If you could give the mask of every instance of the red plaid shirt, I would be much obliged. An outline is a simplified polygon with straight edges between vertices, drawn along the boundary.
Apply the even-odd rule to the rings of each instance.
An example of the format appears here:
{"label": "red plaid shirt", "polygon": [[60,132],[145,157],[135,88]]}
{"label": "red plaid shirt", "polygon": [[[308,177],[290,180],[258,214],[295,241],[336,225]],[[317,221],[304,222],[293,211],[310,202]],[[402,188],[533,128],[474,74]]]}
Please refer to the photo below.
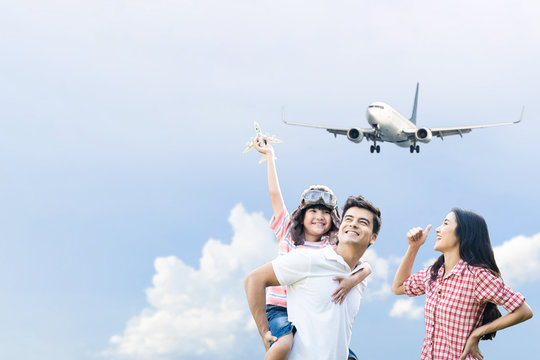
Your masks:
{"label": "red plaid shirt", "polygon": [[[509,313],[520,306],[525,300],[524,296],[514,291],[504,284],[502,280],[494,275],[488,269],[468,265],[464,260],[460,260],[452,270],[449,276],[443,279],[444,265],[439,269],[438,276],[430,285],[430,267],[410,276],[404,283],[405,293],[410,296],[426,294],[425,309],[425,319],[426,331],[421,355],[421,359],[444,360],[451,360],[458,359],[462,352],[469,336],[474,329],[480,326],[483,311],[487,302],[503,306]],[[471,360],[476,359],[469,354],[466,359]]]}

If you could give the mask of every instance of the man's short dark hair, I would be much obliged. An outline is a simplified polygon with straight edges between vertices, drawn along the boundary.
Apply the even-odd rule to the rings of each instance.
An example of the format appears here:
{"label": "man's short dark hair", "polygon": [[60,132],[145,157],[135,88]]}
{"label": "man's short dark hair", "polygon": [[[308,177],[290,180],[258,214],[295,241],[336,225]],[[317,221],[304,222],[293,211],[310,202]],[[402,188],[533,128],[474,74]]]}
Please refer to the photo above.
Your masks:
{"label": "man's short dark hair", "polygon": [[378,234],[382,223],[380,210],[376,207],[369,201],[364,198],[364,197],[360,195],[356,197],[352,196],[348,198],[343,208],[342,214],[342,218],[344,218],[347,211],[352,207],[356,207],[360,208],[365,209],[371,212],[373,216],[373,233]]}

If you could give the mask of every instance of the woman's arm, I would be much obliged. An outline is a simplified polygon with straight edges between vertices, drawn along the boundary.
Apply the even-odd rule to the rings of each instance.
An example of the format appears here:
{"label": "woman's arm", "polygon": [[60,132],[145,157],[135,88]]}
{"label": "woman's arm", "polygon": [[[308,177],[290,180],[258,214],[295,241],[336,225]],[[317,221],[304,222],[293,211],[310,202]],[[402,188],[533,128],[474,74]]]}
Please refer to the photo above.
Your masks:
{"label": "woman's arm", "polygon": [[337,304],[342,304],[348,294],[352,288],[360,283],[365,279],[372,273],[372,269],[368,262],[364,262],[365,264],[364,268],[360,269],[349,277],[337,276],[332,279],[339,282],[339,284],[332,294],[332,301]]}
{"label": "woman's arm", "polygon": [[410,276],[412,272],[412,267],[420,246],[424,244],[427,238],[427,237],[432,225],[428,225],[424,231],[419,227],[411,229],[407,234],[407,238],[409,243],[409,246],[405,255],[402,260],[394,278],[392,286],[392,291],[397,295],[405,294],[403,284]]}
{"label": "woman's arm", "polygon": [[476,358],[481,360],[483,357],[479,349],[479,341],[482,336],[517,324],[532,318],[533,314],[532,310],[528,304],[525,302],[513,311],[504,315],[489,323],[479,327],[472,331],[472,332],[468,339],[462,354],[460,360],[466,359],[467,355],[470,354]]}
{"label": "woman's arm", "polygon": [[266,138],[259,138],[255,139],[254,147],[258,151],[264,155],[267,161],[267,173],[269,193],[273,210],[274,216],[278,216],[285,207],[280,188],[276,169],[275,162],[274,149],[266,139]]}

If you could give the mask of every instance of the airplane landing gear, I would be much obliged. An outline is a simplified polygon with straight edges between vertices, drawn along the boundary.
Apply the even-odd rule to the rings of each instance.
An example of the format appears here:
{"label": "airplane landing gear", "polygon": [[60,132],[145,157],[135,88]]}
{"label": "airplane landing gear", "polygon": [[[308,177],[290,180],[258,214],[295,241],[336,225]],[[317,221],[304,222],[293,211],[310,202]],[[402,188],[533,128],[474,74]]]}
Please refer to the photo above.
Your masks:
{"label": "airplane landing gear", "polygon": [[410,145],[410,153],[414,153],[416,151],[418,154],[420,150],[420,149],[419,145]]}
{"label": "airplane landing gear", "polygon": [[376,151],[378,153],[380,153],[380,146],[378,145],[371,145],[370,148],[370,152],[373,153]]}

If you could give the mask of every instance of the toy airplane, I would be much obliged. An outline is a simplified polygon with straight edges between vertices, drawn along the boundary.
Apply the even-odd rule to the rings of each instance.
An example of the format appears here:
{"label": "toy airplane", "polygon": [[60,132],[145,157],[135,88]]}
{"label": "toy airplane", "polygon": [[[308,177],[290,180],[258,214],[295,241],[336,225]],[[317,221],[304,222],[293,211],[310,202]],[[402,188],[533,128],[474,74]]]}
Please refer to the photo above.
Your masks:
{"label": "toy airplane", "polygon": [[[264,139],[266,136],[265,143],[266,145],[267,141],[273,143],[283,143],[283,141],[276,138],[275,135],[271,136],[265,135],[263,135],[260,127],[258,123],[254,121],[255,134],[256,132],[255,137],[251,138],[249,142],[247,142],[247,144],[246,149],[242,153],[246,153],[254,147],[256,139],[261,138],[259,139]],[[263,156],[259,162],[259,164],[265,161],[265,156]]]}

